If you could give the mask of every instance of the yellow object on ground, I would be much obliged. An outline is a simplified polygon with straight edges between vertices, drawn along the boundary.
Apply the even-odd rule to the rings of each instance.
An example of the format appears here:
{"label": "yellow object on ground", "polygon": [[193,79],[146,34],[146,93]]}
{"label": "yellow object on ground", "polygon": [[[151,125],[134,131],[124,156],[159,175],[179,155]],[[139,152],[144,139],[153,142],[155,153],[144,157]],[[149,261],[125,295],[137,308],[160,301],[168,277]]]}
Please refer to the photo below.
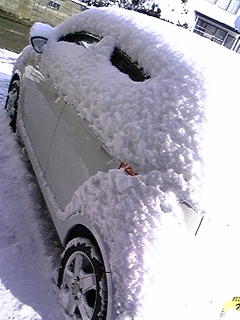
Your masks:
{"label": "yellow object on ground", "polygon": [[227,313],[233,311],[239,311],[239,320],[240,318],[240,296],[235,296],[231,299],[233,300],[229,300],[225,301],[224,306],[222,312],[223,313]]}

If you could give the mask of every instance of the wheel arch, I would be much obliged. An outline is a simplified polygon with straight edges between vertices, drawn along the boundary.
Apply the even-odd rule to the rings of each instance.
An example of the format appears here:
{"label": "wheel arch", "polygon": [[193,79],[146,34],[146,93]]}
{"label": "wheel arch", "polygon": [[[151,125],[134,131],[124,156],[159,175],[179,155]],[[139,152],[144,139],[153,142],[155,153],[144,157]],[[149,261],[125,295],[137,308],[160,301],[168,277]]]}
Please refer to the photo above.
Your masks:
{"label": "wheel arch", "polygon": [[73,239],[81,236],[90,240],[95,244],[96,244],[99,250],[101,251],[97,241],[95,237],[91,231],[85,225],[81,224],[77,224],[73,226],[72,227],[68,232],[65,237],[63,243],[65,247],[67,245],[69,241],[73,240]]}
{"label": "wheel arch", "polygon": [[113,292],[112,281],[112,276],[111,274],[109,260],[106,247],[98,236],[98,234],[94,235],[94,234],[88,227],[83,224],[78,223],[78,224],[73,225],[68,231],[65,236],[63,240],[63,245],[66,246],[69,242],[75,238],[82,237],[89,239],[96,247],[97,248],[104,263],[105,267],[107,280],[108,294],[108,306],[107,319],[105,320],[111,320],[112,318],[113,306],[112,296]]}
{"label": "wheel arch", "polygon": [[16,80],[20,81],[20,74],[17,72],[15,72],[12,77],[9,84],[8,91],[9,93],[12,83]]}
{"label": "wheel arch", "polygon": [[108,246],[104,243],[102,238],[97,230],[92,230],[87,224],[83,223],[76,223],[70,227],[64,237],[62,242],[64,247],[72,240],[75,238],[81,237],[89,239],[96,247],[100,253],[105,265],[106,271],[108,272],[110,271],[109,258],[108,254],[109,250]]}

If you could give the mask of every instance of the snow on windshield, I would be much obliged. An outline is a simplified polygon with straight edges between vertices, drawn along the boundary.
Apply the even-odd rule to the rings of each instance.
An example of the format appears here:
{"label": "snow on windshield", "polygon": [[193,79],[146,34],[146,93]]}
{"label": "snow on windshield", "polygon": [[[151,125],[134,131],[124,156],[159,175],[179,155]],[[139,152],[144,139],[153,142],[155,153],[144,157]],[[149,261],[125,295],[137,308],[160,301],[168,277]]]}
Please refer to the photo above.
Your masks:
{"label": "snow on windshield", "polygon": [[[228,208],[230,195],[232,208],[237,204],[237,190],[232,183],[237,163],[240,163],[236,148],[238,144],[237,125],[237,101],[238,83],[234,77],[239,75],[239,56],[189,32],[152,18],[128,11],[109,9],[92,9],[72,17],[54,29],[41,61],[42,70],[55,84],[66,101],[76,109],[80,117],[86,120],[113,155],[121,161],[130,164],[140,175],[128,178],[121,170],[113,170],[107,173],[99,173],[80,186],[65,211],[58,213],[65,216],[81,210],[82,214],[87,213],[92,224],[97,226],[109,246],[109,256],[115,291],[115,306],[119,312],[118,319],[158,319],[160,314],[166,319],[187,319],[216,319],[220,309],[218,283],[222,269],[207,268],[202,262],[211,257],[210,252],[217,242],[208,247],[207,242],[198,247],[184,232],[184,216],[178,205],[179,198],[202,208],[199,204],[198,186],[202,180],[204,161],[209,174],[205,184],[204,204],[211,200],[212,213],[221,215]],[[135,82],[112,66],[110,58],[115,47],[119,47],[143,68],[151,78],[143,82]],[[86,49],[71,43],[55,41],[62,36],[77,31],[88,31],[104,39]],[[218,177],[229,162],[229,156],[231,160],[228,170],[231,174],[223,173],[228,185]],[[217,251],[214,266],[220,266],[221,254]],[[171,298],[173,294],[178,297],[173,308]],[[223,130],[227,121],[233,125],[229,129]],[[161,310],[156,309],[157,302],[161,303]],[[233,186],[229,194],[227,186]],[[204,289],[204,285],[208,287],[207,295]],[[198,308],[197,301],[202,301]]]}

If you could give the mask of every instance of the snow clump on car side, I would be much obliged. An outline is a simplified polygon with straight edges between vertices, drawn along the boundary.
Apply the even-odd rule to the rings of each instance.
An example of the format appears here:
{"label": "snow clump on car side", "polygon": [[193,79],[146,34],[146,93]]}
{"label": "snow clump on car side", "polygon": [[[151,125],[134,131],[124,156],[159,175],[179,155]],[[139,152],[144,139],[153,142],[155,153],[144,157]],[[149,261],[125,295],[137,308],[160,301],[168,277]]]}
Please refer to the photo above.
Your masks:
{"label": "snow clump on car side", "polygon": [[[104,241],[109,247],[108,253],[114,289],[114,309],[118,311],[113,320],[127,320],[133,318],[139,320],[158,319],[161,315],[166,320],[177,319],[180,314],[186,320],[194,319],[201,320],[216,311],[205,291],[200,289],[206,286],[207,280],[198,272],[202,255],[193,244],[193,236],[186,232],[183,213],[174,194],[170,192],[163,192],[159,186],[151,185],[147,177],[142,175],[133,177],[126,175],[123,170],[112,170],[107,173],[99,173],[88,180],[77,190],[71,202],[66,208],[65,215],[81,210],[83,216],[87,213],[90,222],[100,230]],[[196,311],[194,301],[201,301],[201,310]],[[216,270],[211,276],[212,281],[219,275]],[[213,293],[214,287],[209,287],[209,294]],[[212,295],[217,299],[217,292]],[[216,319],[213,315],[210,319]],[[216,254],[215,259],[219,259]]]}

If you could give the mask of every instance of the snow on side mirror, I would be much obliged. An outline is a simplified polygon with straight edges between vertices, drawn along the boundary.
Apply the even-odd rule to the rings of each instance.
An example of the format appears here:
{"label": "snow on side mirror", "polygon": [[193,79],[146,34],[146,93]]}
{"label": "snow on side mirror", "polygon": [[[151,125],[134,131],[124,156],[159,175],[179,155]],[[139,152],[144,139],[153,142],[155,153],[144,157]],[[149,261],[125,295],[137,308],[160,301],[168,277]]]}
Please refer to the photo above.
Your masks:
{"label": "snow on side mirror", "polygon": [[34,50],[38,53],[42,53],[43,51],[44,46],[47,44],[48,39],[44,37],[39,36],[35,36],[30,39],[31,44]]}
{"label": "snow on side mirror", "polygon": [[39,22],[35,22],[30,31],[30,42],[34,50],[38,53],[42,53],[43,51],[44,46],[47,44],[48,39],[50,39],[52,34],[53,27],[47,24]]}

